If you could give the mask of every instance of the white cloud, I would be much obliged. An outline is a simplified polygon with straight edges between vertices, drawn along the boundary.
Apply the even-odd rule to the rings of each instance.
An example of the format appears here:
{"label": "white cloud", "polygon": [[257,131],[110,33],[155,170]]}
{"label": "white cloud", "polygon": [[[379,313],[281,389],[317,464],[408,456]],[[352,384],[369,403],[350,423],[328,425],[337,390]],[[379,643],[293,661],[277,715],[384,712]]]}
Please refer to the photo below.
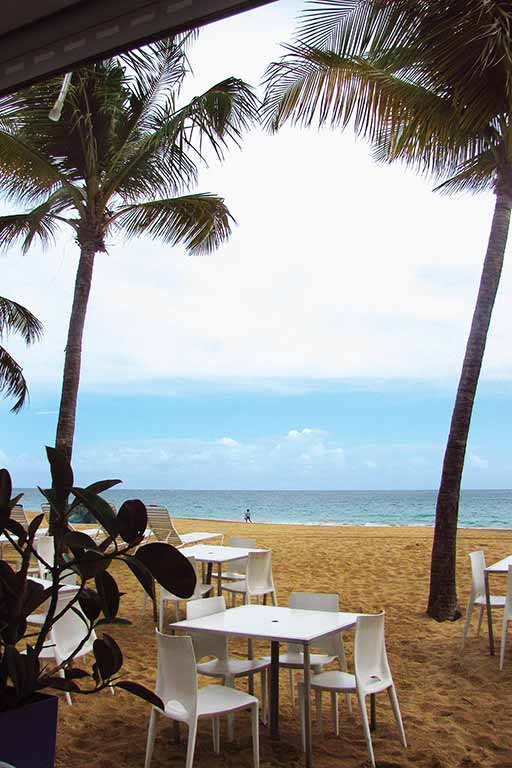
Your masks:
{"label": "white cloud", "polygon": [[485,459],[473,452],[470,452],[468,457],[472,466],[481,469],[487,469],[489,466],[489,462]]}
{"label": "white cloud", "polygon": [[234,447],[239,445],[239,443],[235,440],[231,438],[227,437],[222,437],[216,442],[220,445],[221,445],[229,447]]}

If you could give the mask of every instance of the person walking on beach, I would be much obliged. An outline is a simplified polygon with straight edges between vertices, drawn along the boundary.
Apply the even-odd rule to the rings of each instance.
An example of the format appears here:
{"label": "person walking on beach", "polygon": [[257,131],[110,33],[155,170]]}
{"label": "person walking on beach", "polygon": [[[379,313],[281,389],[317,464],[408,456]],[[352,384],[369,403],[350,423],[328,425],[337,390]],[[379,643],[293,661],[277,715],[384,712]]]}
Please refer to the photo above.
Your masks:
{"label": "person walking on beach", "polygon": [[252,523],[250,509],[247,509],[244,516],[244,522],[248,523]]}

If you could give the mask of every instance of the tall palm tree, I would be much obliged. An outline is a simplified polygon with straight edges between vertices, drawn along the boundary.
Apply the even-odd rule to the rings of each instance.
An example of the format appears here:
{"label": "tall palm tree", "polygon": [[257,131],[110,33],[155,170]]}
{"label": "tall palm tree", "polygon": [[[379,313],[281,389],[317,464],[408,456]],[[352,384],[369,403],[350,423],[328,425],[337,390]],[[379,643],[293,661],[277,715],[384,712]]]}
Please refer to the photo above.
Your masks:
{"label": "tall palm tree", "polygon": [[344,128],[350,125],[373,144],[376,159],[388,162],[400,161],[442,182],[436,188],[448,193],[492,189],[497,199],[476,303],[463,363],[446,447],[436,509],[428,614],[441,621],[459,617],[455,580],[457,524],[460,488],[472,412],[493,308],[501,274],[512,205],[512,5],[506,0],[318,0],[304,14],[295,43],[289,46],[281,60],[269,65],[265,106],[267,124],[276,131],[286,120],[304,125],[323,124]]}
{"label": "tall palm tree", "polygon": [[[41,337],[43,329],[41,322],[25,307],[14,301],[0,296],[0,339],[12,332],[19,333],[28,346]],[[28,388],[20,365],[7,351],[4,347],[0,345],[0,391],[4,393],[4,397],[15,397],[15,402],[11,409],[15,413],[19,412],[25,403],[28,393]]]}
{"label": "tall palm tree", "polygon": [[230,236],[231,216],[222,198],[212,194],[189,193],[197,180],[198,164],[213,155],[221,159],[229,143],[239,144],[243,131],[256,119],[258,103],[249,86],[237,78],[228,78],[182,106],[178,105],[179,89],[189,69],[183,39],[154,46],[150,54],[124,60],[112,59],[74,71],[59,123],[47,118],[60,90],[61,78],[26,89],[4,110],[0,131],[0,187],[15,203],[29,207],[25,211],[0,217],[0,245],[9,246],[19,239],[26,252],[37,238],[45,247],[52,243],[62,225],[72,228],[80,252],[66,346],[62,388],[55,446],[71,458],[81,365],[82,340],[96,254],[107,252],[109,236],[147,234],[171,245],[183,243],[190,253],[210,252]]}

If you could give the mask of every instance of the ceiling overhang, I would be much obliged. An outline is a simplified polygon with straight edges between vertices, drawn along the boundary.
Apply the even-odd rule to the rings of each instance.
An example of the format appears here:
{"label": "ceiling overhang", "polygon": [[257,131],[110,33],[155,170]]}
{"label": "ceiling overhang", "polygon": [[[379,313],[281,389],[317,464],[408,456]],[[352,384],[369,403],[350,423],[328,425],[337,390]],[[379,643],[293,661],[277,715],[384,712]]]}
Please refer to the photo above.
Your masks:
{"label": "ceiling overhang", "polygon": [[0,96],[57,73],[63,73],[84,62],[91,61],[138,46],[164,36],[195,27],[273,1],[269,0],[3,0],[0,16]]}

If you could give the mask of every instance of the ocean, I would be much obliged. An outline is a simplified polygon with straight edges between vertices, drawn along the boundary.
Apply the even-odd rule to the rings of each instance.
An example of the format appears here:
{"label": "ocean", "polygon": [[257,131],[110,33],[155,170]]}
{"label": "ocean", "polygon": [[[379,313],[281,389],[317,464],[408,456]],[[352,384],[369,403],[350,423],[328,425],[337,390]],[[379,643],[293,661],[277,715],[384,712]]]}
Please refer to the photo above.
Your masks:
{"label": "ocean", "polygon": [[[114,489],[102,495],[119,507],[124,500],[138,498],[148,504],[166,505],[174,516],[178,517],[242,521],[246,509],[250,509],[252,521],[260,523],[384,526],[433,526],[435,517],[436,491],[229,491],[184,490]],[[476,528],[512,528],[512,490],[467,490],[462,492],[459,514],[459,527]],[[24,492],[22,502],[28,511],[39,511],[43,498],[37,489],[19,489],[13,493]]]}

